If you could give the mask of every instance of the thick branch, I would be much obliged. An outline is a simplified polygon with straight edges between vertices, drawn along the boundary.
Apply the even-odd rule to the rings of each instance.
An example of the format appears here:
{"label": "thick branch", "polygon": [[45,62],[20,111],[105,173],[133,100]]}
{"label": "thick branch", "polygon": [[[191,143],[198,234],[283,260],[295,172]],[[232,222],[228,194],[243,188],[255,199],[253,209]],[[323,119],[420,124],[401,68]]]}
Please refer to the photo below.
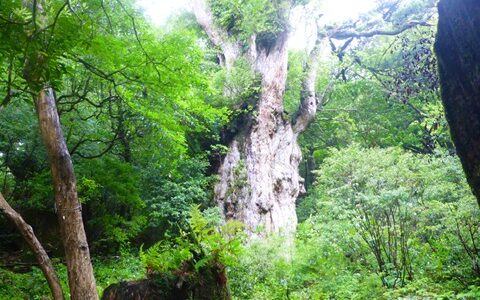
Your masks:
{"label": "thick branch", "polygon": [[23,219],[6,201],[0,192],[0,209],[9,220],[13,222],[23,237],[30,247],[35,256],[42,271],[48,282],[52,295],[55,300],[63,300],[64,297],[60,283],[55,271],[52,263],[46,252],[36,237],[31,226],[26,223]]}
{"label": "thick branch", "polygon": [[317,77],[319,56],[322,42],[325,37],[329,37],[333,52],[337,50],[331,39],[344,40],[348,40],[338,51],[337,55],[341,61],[345,51],[355,38],[367,37],[373,37],[379,35],[385,35],[392,36],[397,35],[417,26],[433,26],[425,21],[410,21],[401,27],[389,30],[383,29],[378,29],[360,32],[352,29],[355,25],[335,29],[325,33],[318,28],[316,43],[309,57],[308,62],[305,68],[305,72],[306,76],[302,85],[301,102],[299,109],[293,121],[294,127],[294,131],[297,133],[304,131],[313,120],[317,111],[317,107],[321,105],[326,95],[333,85],[333,79],[327,86],[323,94],[319,97],[316,95],[315,88]]}
{"label": "thick branch", "polygon": [[318,69],[321,45],[323,39],[318,36],[314,47],[309,56],[308,61],[305,67],[305,73],[306,75],[302,84],[301,99],[300,107],[294,120],[293,128],[295,133],[299,133],[303,132],[314,118],[319,104],[319,99],[316,94],[315,89],[317,78]]}
{"label": "thick branch", "polygon": [[325,35],[321,33],[319,22],[320,16],[317,19],[317,35],[314,46],[310,53],[306,64],[304,68],[305,77],[302,83],[301,100],[300,106],[293,120],[293,129],[296,134],[303,132],[313,120],[316,114],[317,108],[323,100],[323,97],[319,98],[316,93],[316,86],[318,71],[320,55],[322,44],[325,38]]}
{"label": "thick branch", "polygon": [[241,46],[239,42],[235,41],[231,41],[226,31],[219,27],[214,23],[213,15],[211,11],[204,0],[193,0],[193,9],[198,23],[203,29],[207,34],[210,40],[213,44],[221,49],[223,57],[220,57],[220,61],[228,69],[232,67],[234,62],[241,54]]}
{"label": "thick branch", "polygon": [[371,37],[375,36],[380,35],[392,36],[400,34],[411,28],[418,26],[434,26],[424,21],[410,21],[401,27],[389,30],[383,29],[378,29],[360,32],[353,30],[349,28],[342,28],[328,33],[327,35],[331,38],[339,40],[343,40],[353,38]]}

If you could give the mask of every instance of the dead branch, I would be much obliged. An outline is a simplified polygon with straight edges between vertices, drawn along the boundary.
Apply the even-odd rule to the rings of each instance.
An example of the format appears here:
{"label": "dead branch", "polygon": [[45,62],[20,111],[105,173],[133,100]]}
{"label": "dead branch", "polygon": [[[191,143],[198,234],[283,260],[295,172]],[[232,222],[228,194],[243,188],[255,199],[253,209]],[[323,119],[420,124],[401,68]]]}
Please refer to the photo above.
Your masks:
{"label": "dead branch", "polygon": [[64,298],[62,288],[51,261],[43,247],[35,235],[31,226],[24,221],[20,214],[17,213],[6,201],[0,192],[0,209],[8,219],[14,223],[21,234],[30,247],[36,258],[41,269],[47,280],[53,296],[55,300],[63,300]]}

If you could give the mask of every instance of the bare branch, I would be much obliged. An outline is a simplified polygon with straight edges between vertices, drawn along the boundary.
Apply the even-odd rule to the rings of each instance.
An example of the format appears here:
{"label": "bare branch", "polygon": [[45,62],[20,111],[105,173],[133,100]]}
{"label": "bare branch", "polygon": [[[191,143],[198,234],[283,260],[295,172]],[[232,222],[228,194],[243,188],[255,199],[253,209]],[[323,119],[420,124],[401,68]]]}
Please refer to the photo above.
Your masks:
{"label": "bare branch", "polygon": [[[54,19],[53,23],[49,26],[51,29],[51,34],[52,36],[55,30],[56,25],[60,16],[64,9],[68,6],[68,2],[65,2],[60,8],[57,12],[54,18]],[[51,43],[47,44],[50,45],[50,44]]]}
{"label": "bare branch", "polygon": [[[132,25],[133,32],[139,46],[145,56],[147,60],[152,66],[157,74],[159,80],[161,80],[162,76],[160,71],[158,70],[157,65],[159,64],[148,52],[145,48],[140,38],[137,28],[135,17],[128,10],[123,4],[120,0],[117,0],[117,2],[128,17],[130,18]],[[162,66],[173,72],[169,67],[163,64],[162,65]]]}
{"label": "bare branch", "polygon": [[105,6],[104,0],[101,0],[100,2],[102,10],[103,10],[105,16],[106,16],[108,24],[108,26],[110,30],[110,32],[114,32],[110,16],[109,15]]}
{"label": "bare branch", "polygon": [[[293,129],[296,134],[303,132],[314,118],[317,110],[317,107],[322,99],[318,99],[315,91],[321,48],[324,37],[325,36],[319,33],[317,36],[314,47],[310,53],[307,63],[304,69],[306,75],[302,83],[301,100],[300,106],[293,121]],[[317,19],[317,30],[320,30]]]}
{"label": "bare branch", "polygon": [[[433,26],[425,21],[411,21],[398,28],[392,29],[376,29],[364,31],[357,31],[355,28],[357,23],[350,24],[339,28],[330,28],[326,34],[317,24],[317,37],[315,45],[309,56],[305,69],[306,76],[302,86],[301,99],[301,103],[293,122],[295,133],[299,133],[305,130],[314,119],[317,109],[323,102],[328,93],[333,86],[334,82],[341,72],[336,74],[326,88],[323,94],[319,97],[316,95],[315,88],[317,77],[318,67],[318,63],[321,45],[324,38],[328,37],[332,51],[335,51],[341,62],[346,50],[355,38],[365,38],[383,35],[394,36],[418,26]],[[342,40],[348,40],[338,49],[331,39]]]}
{"label": "bare branch", "polygon": [[[115,146],[116,142],[118,139],[118,131],[113,138],[104,149],[99,152],[99,153],[91,155],[83,154],[77,150],[76,155],[84,159],[93,159],[101,157],[106,154]],[[83,140],[85,141],[80,141],[83,143],[88,141],[90,140]]]}

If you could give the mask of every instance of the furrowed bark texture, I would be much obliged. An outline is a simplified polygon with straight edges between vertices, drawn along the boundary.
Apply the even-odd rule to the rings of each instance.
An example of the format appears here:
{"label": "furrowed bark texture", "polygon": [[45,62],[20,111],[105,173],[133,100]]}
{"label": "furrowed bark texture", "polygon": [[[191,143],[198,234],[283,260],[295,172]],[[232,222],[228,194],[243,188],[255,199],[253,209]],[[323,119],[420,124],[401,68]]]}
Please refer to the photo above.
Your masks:
{"label": "furrowed bark texture", "polygon": [[0,209],[9,220],[13,222],[32,251],[49,285],[54,300],[63,300],[64,298],[62,288],[52,263],[49,257],[39,241],[36,237],[31,226],[25,222],[21,215],[16,212],[7,202],[0,192]]}
{"label": "furrowed bark texture", "polygon": [[[303,181],[297,169],[301,160],[301,152],[297,142],[298,135],[308,126],[316,112],[318,101],[314,90],[317,67],[317,56],[309,62],[304,88],[302,105],[296,118],[293,122],[284,114],[283,100],[286,84],[288,56],[288,30],[278,33],[267,41],[258,39],[256,35],[252,35],[247,44],[232,42],[232,37],[213,22],[212,14],[204,0],[195,0],[194,11],[198,21],[213,43],[223,51],[227,72],[235,60],[241,56],[246,57],[255,72],[261,76],[261,90],[255,110],[249,123],[244,124],[229,146],[229,150],[219,168],[220,179],[215,188],[215,199],[227,219],[235,219],[244,223],[252,236],[261,235],[275,232],[290,235],[294,232],[297,224],[295,201],[304,190]],[[312,55],[318,54],[318,50],[313,50]]]}
{"label": "furrowed bark texture", "polygon": [[439,4],[439,17],[437,38],[435,48],[439,63],[442,97],[453,140],[467,177],[469,183],[480,205],[480,49],[480,3],[476,0],[442,0]]}
{"label": "furrowed bark texture", "polygon": [[37,114],[42,137],[48,155],[54,188],[56,209],[61,232],[61,236],[65,251],[66,258],[71,299],[75,300],[88,299],[98,299],[92,265],[90,259],[89,249],[83,224],[81,208],[77,193],[76,182],[73,166],[69,152],[67,148],[61,127],[56,105],[54,93],[51,88],[43,88],[35,97],[35,101]]}
{"label": "furrowed bark texture", "polygon": [[260,229],[267,233],[278,232],[289,234],[294,231],[297,223],[295,208],[295,201],[303,188],[303,179],[299,176],[298,168],[301,158],[301,152],[297,142],[298,132],[294,132],[290,121],[285,117],[283,109],[283,101],[287,72],[287,31],[280,34],[272,48],[263,48],[256,46],[257,51],[254,63],[255,70],[262,76],[261,91],[257,106],[256,116],[253,116],[252,124],[235,137],[225,158],[219,170],[220,174],[220,180],[215,188],[216,201],[228,219],[236,219],[242,221],[252,233]]}

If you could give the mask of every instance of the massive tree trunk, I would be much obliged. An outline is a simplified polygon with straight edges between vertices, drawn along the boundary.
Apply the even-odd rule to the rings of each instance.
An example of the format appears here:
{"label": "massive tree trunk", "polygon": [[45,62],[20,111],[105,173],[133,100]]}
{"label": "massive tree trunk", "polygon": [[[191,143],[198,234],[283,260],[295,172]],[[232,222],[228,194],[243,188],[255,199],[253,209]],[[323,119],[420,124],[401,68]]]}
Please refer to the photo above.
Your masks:
{"label": "massive tree trunk", "polygon": [[271,48],[256,46],[258,54],[254,62],[254,69],[262,76],[261,91],[257,105],[257,111],[248,127],[238,134],[231,143],[229,151],[220,168],[220,180],[215,189],[216,200],[225,213],[226,217],[240,220],[252,231],[263,229],[267,232],[281,232],[289,233],[294,230],[297,223],[295,208],[295,201],[303,187],[302,179],[298,173],[298,166],[301,159],[301,152],[297,142],[298,132],[294,132],[292,125],[285,116],[283,108],[283,98],[285,87],[287,71],[287,31],[279,34],[275,43]]}
{"label": "massive tree trunk", "polygon": [[54,300],[63,300],[64,298],[62,288],[52,263],[46,252],[36,237],[31,226],[24,221],[21,215],[16,212],[6,201],[0,192],[0,211],[2,211],[8,219],[14,223],[24,239],[30,247],[38,262],[39,266],[48,282]]}
{"label": "massive tree trunk", "polygon": [[34,101],[42,138],[46,149],[50,166],[55,197],[55,207],[58,218],[67,266],[71,299],[75,300],[92,299],[98,299],[95,280],[87,241],[82,218],[82,209],[77,193],[76,180],[71,157],[64,138],[56,105],[55,94],[48,81],[48,57],[45,53],[43,47],[48,47],[48,39],[43,39],[45,32],[49,26],[46,11],[46,2],[41,0],[24,0],[23,5],[31,11],[35,18],[32,30],[32,39],[37,38],[36,42],[26,53],[24,67],[24,78],[28,85]]}
{"label": "massive tree trunk", "polygon": [[318,102],[314,90],[316,78],[319,42],[312,53],[311,59],[307,67],[301,106],[295,119],[291,120],[284,112],[283,101],[287,76],[288,52],[288,30],[276,33],[267,41],[259,39],[254,33],[247,43],[236,41],[214,23],[212,14],[204,0],[194,0],[194,10],[198,22],[208,35],[211,41],[222,50],[220,62],[227,70],[231,69],[235,60],[241,56],[245,57],[250,63],[253,71],[261,77],[261,89],[251,120],[243,126],[230,143],[228,151],[219,168],[220,179],[215,188],[215,198],[226,218],[240,220],[254,236],[257,231],[261,234],[274,232],[288,235],[294,232],[297,222],[295,203],[297,197],[304,191],[303,180],[299,174],[298,167],[301,160],[301,152],[297,142],[297,137],[307,126],[315,114]]}
{"label": "massive tree trunk", "polygon": [[476,0],[442,0],[439,4],[439,18],[437,38],[435,48],[438,58],[441,84],[442,98],[454,143],[471,187],[480,205],[480,29],[480,3]]}

